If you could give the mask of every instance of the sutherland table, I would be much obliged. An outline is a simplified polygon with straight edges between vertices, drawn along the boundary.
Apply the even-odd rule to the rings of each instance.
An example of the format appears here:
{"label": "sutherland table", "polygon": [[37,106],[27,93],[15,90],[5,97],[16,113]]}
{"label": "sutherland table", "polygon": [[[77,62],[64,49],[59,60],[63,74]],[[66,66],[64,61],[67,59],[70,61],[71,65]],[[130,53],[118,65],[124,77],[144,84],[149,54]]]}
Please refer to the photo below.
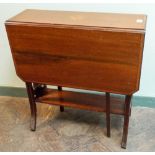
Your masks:
{"label": "sutherland table", "polygon": [[[124,124],[122,142],[121,147],[126,148],[130,111],[131,113],[131,100],[132,94],[139,90],[140,76],[145,33],[146,15],[126,14],[80,12],[55,11],[35,10],[26,10],[11,19],[7,20],[5,24],[14,62],[17,74],[26,84],[31,110],[31,130],[36,130],[36,102],[46,103],[60,106],[60,111],[64,111],[64,106],[101,112],[105,112],[106,114],[107,136],[110,137],[110,113],[124,115]],[[100,94],[74,92],[62,90],[62,87],[67,87],[104,92]],[[110,97],[110,93],[121,94],[126,96],[124,101],[115,94]],[[58,86],[58,90],[49,89],[46,85],[53,85]]]}

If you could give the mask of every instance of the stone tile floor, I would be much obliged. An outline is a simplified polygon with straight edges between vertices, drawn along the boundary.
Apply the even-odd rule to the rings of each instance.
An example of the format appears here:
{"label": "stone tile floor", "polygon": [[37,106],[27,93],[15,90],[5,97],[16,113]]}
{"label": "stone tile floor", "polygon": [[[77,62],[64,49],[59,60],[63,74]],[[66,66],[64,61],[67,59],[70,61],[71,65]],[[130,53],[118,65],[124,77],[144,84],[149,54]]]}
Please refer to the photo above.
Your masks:
{"label": "stone tile floor", "polygon": [[111,138],[107,138],[106,135],[105,117],[104,113],[100,113],[87,111],[68,108],[66,108],[64,113],[59,112],[59,107],[42,104],[38,103],[37,107],[38,109],[37,130],[34,132],[30,131],[29,127],[30,113],[29,106],[27,98],[12,97],[8,97],[0,96],[0,151],[78,151],[95,151],[99,152],[104,151],[155,151],[155,108],[137,107],[132,107],[132,115],[130,119],[130,123],[127,150],[121,149],[120,144],[122,136],[122,126],[123,120],[122,116],[112,115],[111,126]]}

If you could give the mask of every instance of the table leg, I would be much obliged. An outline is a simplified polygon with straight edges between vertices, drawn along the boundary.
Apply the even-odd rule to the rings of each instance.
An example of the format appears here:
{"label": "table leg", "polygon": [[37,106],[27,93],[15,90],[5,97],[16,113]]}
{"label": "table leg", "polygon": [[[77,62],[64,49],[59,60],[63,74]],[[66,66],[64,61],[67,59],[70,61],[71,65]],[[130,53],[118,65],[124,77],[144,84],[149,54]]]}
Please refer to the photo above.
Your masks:
{"label": "table leg", "polygon": [[127,141],[128,132],[129,120],[131,107],[130,107],[132,95],[126,95],[125,100],[125,112],[124,119],[123,134],[121,146],[122,148],[126,149]]}
{"label": "table leg", "polygon": [[[60,106],[60,111],[63,112],[64,110],[64,106]],[[62,87],[60,86],[58,86],[58,90],[61,91],[62,91]]]}
{"label": "table leg", "polygon": [[110,135],[110,93],[106,92],[106,119],[107,133],[107,137],[110,137],[111,133]]}
{"label": "table leg", "polygon": [[31,116],[30,127],[32,131],[35,131],[36,129],[36,119],[37,115],[36,104],[34,96],[35,95],[34,92],[33,88],[32,83],[28,82],[26,82],[26,86],[29,100],[31,112]]}

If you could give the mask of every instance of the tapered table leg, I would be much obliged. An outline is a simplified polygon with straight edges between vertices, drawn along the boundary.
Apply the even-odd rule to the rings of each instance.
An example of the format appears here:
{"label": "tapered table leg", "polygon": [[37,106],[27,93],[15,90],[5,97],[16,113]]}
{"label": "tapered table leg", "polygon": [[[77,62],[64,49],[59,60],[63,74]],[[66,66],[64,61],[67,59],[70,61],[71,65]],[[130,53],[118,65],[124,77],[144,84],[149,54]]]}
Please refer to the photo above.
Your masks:
{"label": "tapered table leg", "polygon": [[110,137],[111,133],[110,135],[110,93],[106,92],[106,119],[107,133],[107,137]]}
{"label": "tapered table leg", "polygon": [[29,100],[31,112],[31,116],[30,127],[32,131],[35,131],[36,129],[36,119],[37,115],[36,104],[34,96],[34,91],[32,85],[32,83],[26,82],[26,86]]}
{"label": "tapered table leg", "polygon": [[132,95],[126,95],[125,100],[125,112],[124,119],[123,134],[121,146],[122,148],[126,149],[127,141],[128,132],[129,120],[131,107],[130,107]]}
{"label": "tapered table leg", "polygon": [[[60,111],[63,112],[64,112],[64,106],[60,106]],[[61,91],[62,91],[62,87],[60,86],[58,86],[58,90]]]}

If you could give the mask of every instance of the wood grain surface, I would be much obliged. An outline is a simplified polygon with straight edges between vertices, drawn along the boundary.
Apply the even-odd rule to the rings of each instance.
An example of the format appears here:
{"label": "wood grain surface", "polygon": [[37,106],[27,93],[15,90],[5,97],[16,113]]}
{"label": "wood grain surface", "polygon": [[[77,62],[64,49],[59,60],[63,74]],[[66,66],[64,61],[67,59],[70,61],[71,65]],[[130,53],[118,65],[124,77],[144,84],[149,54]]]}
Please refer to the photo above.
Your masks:
{"label": "wood grain surface", "polygon": [[[100,95],[89,93],[91,94],[86,93],[74,92],[69,91],[65,91],[59,92],[61,91],[57,90],[48,89],[46,94],[41,97],[37,98],[36,101],[37,102],[45,103],[55,105],[62,105],[66,107],[70,107],[75,108],[88,110],[100,112],[106,112],[106,98],[104,93]],[[124,100],[125,99],[112,96],[111,98],[110,107],[111,105],[111,110],[110,112],[114,114],[124,115]]]}
{"label": "wood grain surface", "polygon": [[36,23],[45,24],[45,23],[57,25],[57,24],[66,25],[74,25],[89,26],[102,27],[115,28],[134,29],[144,30],[146,25],[146,15],[140,14],[131,14],[111,13],[103,13],[87,12],[83,12],[63,11],[57,11],[39,10],[29,9],[27,10],[26,10],[14,17],[9,19],[8,22],[10,21],[11,22],[32,23]]}
{"label": "wood grain surface", "polygon": [[138,32],[123,32],[98,30],[94,30],[79,28],[61,27],[46,26],[27,24],[22,25],[6,23],[6,27],[17,73],[20,78],[25,81],[30,82],[42,83],[69,87],[102,91],[124,94],[131,94],[139,89],[139,84],[144,38],[144,33]]}

